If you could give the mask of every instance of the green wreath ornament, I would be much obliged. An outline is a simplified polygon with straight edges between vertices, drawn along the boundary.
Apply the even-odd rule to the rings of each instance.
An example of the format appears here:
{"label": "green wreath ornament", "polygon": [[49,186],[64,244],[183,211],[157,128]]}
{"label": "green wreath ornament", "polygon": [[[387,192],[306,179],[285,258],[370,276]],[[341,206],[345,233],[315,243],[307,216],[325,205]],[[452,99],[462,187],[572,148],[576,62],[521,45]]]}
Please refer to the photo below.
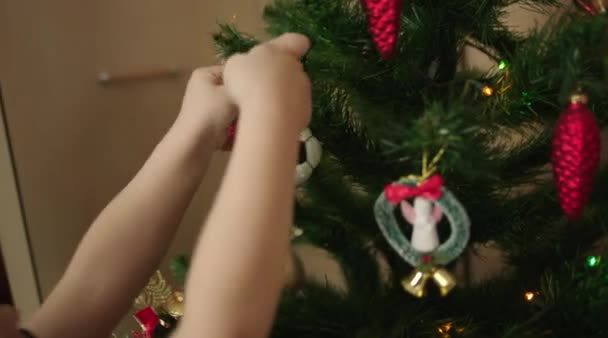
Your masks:
{"label": "green wreath ornament", "polygon": [[[384,191],[378,198],[374,206],[375,218],[382,233],[392,248],[407,262],[415,268],[414,274],[406,283],[422,283],[422,291],[417,288],[415,292],[408,290],[417,296],[425,295],[423,290],[426,279],[433,278],[440,285],[439,279],[451,279],[447,284],[453,280],[447,271],[440,268],[460,256],[467,246],[470,236],[470,220],[464,207],[459,201],[444,185],[440,175],[435,175],[422,182],[415,178],[403,178],[387,186]],[[394,214],[395,209],[403,200],[414,197],[423,197],[431,200],[442,209],[450,224],[451,232],[448,239],[429,252],[422,252],[415,249],[400,228]],[[434,273],[443,275],[435,278]],[[412,281],[417,278],[425,280]],[[450,287],[445,293],[449,292]]]}

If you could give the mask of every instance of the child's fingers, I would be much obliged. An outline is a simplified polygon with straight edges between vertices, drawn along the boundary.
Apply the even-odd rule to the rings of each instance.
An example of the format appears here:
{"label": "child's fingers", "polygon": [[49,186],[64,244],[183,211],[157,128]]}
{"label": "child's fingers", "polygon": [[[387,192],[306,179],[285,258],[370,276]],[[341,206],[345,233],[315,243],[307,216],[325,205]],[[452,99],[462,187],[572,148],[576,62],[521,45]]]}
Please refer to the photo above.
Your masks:
{"label": "child's fingers", "polygon": [[224,66],[222,65],[218,65],[214,66],[211,66],[206,69],[209,73],[213,82],[213,84],[218,85],[222,85],[223,83],[223,72]]}
{"label": "child's fingers", "polygon": [[196,69],[193,74],[193,77],[197,78],[209,83],[216,85],[223,85],[223,73],[224,65],[216,65],[218,66],[213,66],[201,68]]}
{"label": "child's fingers", "polygon": [[303,57],[307,53],[311,46],[311,42],[309,38],[304,35],[297,33],[286,33],[268,42],[267,43],[280,50],[290,54],[294,56],[299,59]]}

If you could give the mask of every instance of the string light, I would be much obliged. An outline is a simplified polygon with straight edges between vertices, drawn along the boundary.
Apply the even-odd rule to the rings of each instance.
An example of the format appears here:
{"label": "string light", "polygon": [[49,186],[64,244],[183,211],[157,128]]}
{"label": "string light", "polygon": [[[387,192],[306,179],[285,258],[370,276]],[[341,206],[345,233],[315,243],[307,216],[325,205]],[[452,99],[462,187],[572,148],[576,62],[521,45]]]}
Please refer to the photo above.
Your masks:
{"label": "string light", "polygon": [[498,69],[501,70],[505,70],[508,66],[508,62],[505,60],[501,60],[498,65]]}
{"label": "string light", "polygon": [[464,333],[465,329],[465,328],[460,326],[456,326],[451,322],[447,322],[437,327],[437,331],[440,335],[441,338],[451,338],[454,332],[460,335],[460,334]]}
{"label": "string light", "polygon": [[521,93],[522,99],[522,104],[528,107],[532,106],[532,100],[533,98],[531,93],[524,91]]}
{"label": "string light", "polygon": [[595,267],[599,265],[601,261],[601,257],[599,256],[589,256],[588,258],[587,256],[586,262],[588,267]]}
{"label": "string light", "polygon": [[482,95],[488,97],[492,97],[495,93],[495,88],[492,86],[488,84],[475,80],[469,80],[468,84],[469,83],[471,84],[479,90],[480,90]]}
{"label": "string light", "polygon": [[490,86],[487,85],[483,87],[481,91],[484,96],[489,97],[494,95],[494,89]]}
{"label": "string light", "polygon": [[452,329],[453,325],[451,322],[447,322],[438,327],[437,331],[441,336],[443,338],[449,338],[451,337],[450,332]]}
{"label": "string light", "polygon": [[535,293],[531,292],[527,292],[524,294],[524,298],[529,302],[531,302],[535,297]]}

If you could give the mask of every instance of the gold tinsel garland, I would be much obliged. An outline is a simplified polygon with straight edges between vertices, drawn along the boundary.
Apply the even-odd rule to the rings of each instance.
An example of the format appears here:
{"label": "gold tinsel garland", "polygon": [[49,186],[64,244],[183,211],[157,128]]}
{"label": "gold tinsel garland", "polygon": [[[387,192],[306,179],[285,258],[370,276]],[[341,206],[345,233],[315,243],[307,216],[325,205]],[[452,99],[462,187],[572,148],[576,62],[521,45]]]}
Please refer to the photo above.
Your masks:
{"label": "gold tinsel garland", "polygon": [[183,316],[184,293],[180,290],[174,290],[171,286],[165,279],[160,271],[156,271],[134,302],[134,307],[137,309],[142,309],[149,306],[159,313],[165,313],[177,319]]}

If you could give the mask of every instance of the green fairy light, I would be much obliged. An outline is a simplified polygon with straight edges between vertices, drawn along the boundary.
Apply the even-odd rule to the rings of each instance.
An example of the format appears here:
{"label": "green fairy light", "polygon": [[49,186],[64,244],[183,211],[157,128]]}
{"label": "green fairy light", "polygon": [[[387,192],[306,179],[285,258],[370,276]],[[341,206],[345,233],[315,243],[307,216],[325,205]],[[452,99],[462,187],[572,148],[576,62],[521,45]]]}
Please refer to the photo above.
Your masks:
{"label": "green fairy light", "polygon": [[508,66],[508,62],[504,60],[501,60],[498,65],[498,69],[501,70],[505,70]]}
{"label": "green fairy light", "polygon": [[599,265],[601,260],[601,257],[599,256],[589,256],[588,258],[587,256],[586,262],[588,267],[595,267]]}
{"label": "green fairy light", "polygon": [[527,106],[528,107],[532,106],[533,102],[533,95],[530,93],[525,91],[521,93],[522,101],[523,105]]}

